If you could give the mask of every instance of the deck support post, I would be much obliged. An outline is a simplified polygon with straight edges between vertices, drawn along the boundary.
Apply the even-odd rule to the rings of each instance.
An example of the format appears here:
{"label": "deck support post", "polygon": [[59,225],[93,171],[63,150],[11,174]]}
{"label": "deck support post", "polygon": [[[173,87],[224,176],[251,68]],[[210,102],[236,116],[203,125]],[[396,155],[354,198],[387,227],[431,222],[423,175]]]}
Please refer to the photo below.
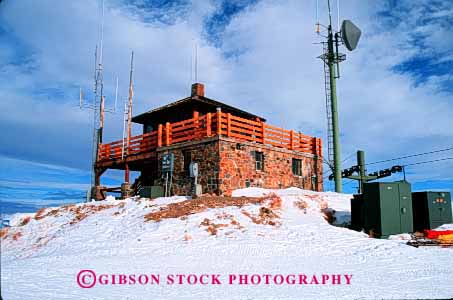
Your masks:
{"label": "deck support post", "polygon": [[230,137],[231,133],[231,114],[229,113],[227,113],[227,137]]}
{"label": "deck support post", "polygon": [[163,125],[161,124],[158,125],[157,142],[157,147],[162,147],[162,141]]}
{"label": "deck support post", "polygon": [[170,122],[166,122],[165,129],[165,145],[168,146],[171,144],[171,140],[170,136],[171,132],[171,124]]}
{"label": "deck support post", "polygon": [[212,116],[211,118],[211,113],[207,113],[206,118],[206,133],[207,137],[210,137],[211,135],[211,120]]}
{"label": "deck support post", "polygon": [[125,164],[125,183],[129,183],[130,177],[130,175],[129,166],[127,162]]}
{"label": "deck support post", "polygon": [[194,130],[194,135],[195,139],[198,139],[200,137],[199,134],[199,119],[198,121],[199,116],[199,112],[197,111],[193,111]]}
{"label": "deck support post", "polygon": [[221,136],[222,130],[222,119],[221,121],[222,114],[221,109],[222,108],[218,107],[216,112],[217,122],[217,135],[220,136]]}

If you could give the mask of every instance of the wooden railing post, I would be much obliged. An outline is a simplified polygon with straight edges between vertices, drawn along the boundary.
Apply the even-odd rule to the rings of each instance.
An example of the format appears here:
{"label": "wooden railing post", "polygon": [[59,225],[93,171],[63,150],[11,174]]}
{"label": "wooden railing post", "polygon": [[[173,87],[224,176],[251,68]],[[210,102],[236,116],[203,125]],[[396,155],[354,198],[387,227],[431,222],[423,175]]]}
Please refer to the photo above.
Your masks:
{"label": "wooden railing post", "polygon": [[195,139],[198,139],[199,137],[199,112],[195,111],[193,111],[193,115],[194,129],[194,135]]}
{"label": "wooden railing post", "polygon": [[171,144],[171,140],[170,136],[171,132],[171,124],[170,122],[166,122],[166,126],[165,127],[166,131],[165,140],[165,145],[168,146]]}
{"label": "wooden railing post", "polygon": [[229,113],[227,113],[227,137],[230,137],[231,133],[231,114]]}
{"label": "wooden railing post", "polygon": [[210,137],[211,135],[211,113],[207,113],[206,118],[206,133],[207,137]]}
{"label": "wooden railing post", "polygon": [[99,146],[97,156],[96,161],[100,161],[102,157],[101,153],[102,155],[103,145],[104,144],[99,144]]}
{"label": "wooden railing post", "polygon": [[222,132],[222,119],[221,121],[222,115],[221,108],[219,108],[221,107],[217,108],[217,113],[216,111],[217,119],[217,135],[221,136]]}
{"label": "wooden railing post", "polygon": [[158,125],[157,141],[157,145],[158,147],[162,147],[162,141],[163,125],[161,124]]}
{"label": "wooden railing post", "polygon": [[290,144],[289,146],[290,150],[294,150],[294,130],[291,130],[290,133]]}
{"label": "wooden railing post", "polygon": [[317,150],[316,154],[320,157],[322,157],[322,140],[320,138],[316,138],[317,144],[316,143]]}
{"label": "wooden railing post", "polygon": [[265,124],[262,120],[261,123],[261,127],[262,139],[261,143],[262,141],[262,144],[265,144]]}
{"label": "wooden railing post", "polygon": [[313,148],[312,146],[312,154],[317,155],[318,152],[317,147],[317,139],[318,138],[314,137],[312,139]]}
{"label": "wooden railing post", "polygon": [[302,138],[303,137],[301,132],[299,130],[298,135],[299,139],[299,143],[298,147],[301,148],[303,148],[305,142],[304,141]]}

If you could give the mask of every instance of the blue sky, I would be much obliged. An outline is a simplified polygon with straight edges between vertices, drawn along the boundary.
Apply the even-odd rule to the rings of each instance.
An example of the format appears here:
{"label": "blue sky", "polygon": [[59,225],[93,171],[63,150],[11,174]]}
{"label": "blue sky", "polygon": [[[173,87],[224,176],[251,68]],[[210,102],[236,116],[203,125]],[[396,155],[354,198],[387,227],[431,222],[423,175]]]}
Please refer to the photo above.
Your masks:
{"label": "blue sky", "polygon": [[[263,116],[272,124],[325,138],[326,132],[322,64],[316,57],[320,54],[319,38],[314,31],[316,1],[276,0],[229,1],[199,0],[195,1],[105,0],[104,63],[108,107],[113,105],[115,77],[120,77],[120,104],[127,95],[129,57],[131,49],[135,51],[135,114],[186,96],[189,92],[191,80],[190,67],[193,44],[199,44],[199,80],[205,84],[208,96]],[[0,150],[0,195],[2,202],[41,203],[76,200],[82,198],[89,184],[92,114],[77,109],[79,86],[83,89],[87,98],[91,99],[94,48],[98,40],[99,1],[25,1],[1,1],[0,7],[0,126],[3,136],[3,146]],[[366,150],[368,162],[453,147],[453,32],[453,1],[341,1],[341,19],[351,19],[362,28],[363,34],[358,48],[353,52],[344,51],[348,58],[342,65],[342,77],[338,83],[342,153],[345,167],[353,165],[356,149]],[[452,189],[453,175],[451,171],[453,165],[451,161],[408,167],[407,176],[416,189]],[[107,115],[105,141],[120,139],[122,130],[121,114]],[[451,151],[394,162],[402,164],[453,156]],[[122,174],[109,172],[103,178],[105,184],[119,184]],[[320,19],[326,23],[325,1],[320,1]],[[355,182],[345,182],[346,191],[354,191]],[[376,170],[390,165],[375,165]],[[326,183],[326,189],[332,189],[331,183]],[[142,130],[136,125],[135,132]]]}

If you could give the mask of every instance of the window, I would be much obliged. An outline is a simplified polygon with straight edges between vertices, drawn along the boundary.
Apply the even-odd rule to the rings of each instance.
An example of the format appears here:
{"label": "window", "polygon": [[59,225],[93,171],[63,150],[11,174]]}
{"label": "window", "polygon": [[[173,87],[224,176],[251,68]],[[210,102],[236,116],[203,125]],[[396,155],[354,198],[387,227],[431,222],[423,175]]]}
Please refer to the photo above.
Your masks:
{"label": "window", "polygon": [[184,150],[183,153],[183,166],[184,170],[183,171],[187,172],[188,175],[190,171],[189,168],[190,164],[192,160],[191,151],[187,150]]}
{"label": "window", "polygon": [[298,176],[302,176],[302,161],[301,159],[297,159],[293,158],[292,161],[292,171],[294,175]]}
{"label": "window", "polygon": [[255,160],[256,170],[260,170],[263,171],[264,169],[264,156],[263,152],[261,152],[255,151]]}

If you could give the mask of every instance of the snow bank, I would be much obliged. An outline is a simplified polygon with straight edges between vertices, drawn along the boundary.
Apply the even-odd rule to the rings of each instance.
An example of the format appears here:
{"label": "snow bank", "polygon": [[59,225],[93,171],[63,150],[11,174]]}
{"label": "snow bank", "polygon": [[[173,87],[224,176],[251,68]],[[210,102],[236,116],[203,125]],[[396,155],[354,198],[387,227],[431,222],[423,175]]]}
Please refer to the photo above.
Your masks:
{"label": "snow bank", "polygon": [[[146,299],[151,296],[160,299],[300,299],[401,298],[453,298],[451,282],[445,279],[453,278],[453,250],[445,248],[416,248],[408,246],[398,236],[393,240],[370,239],[366,234],[330,225],[321,210],[332,209],[344,215],[348,215],[350,195],[311,192],[295,188],[280,190],[249,188],[232,192],[235,197],[264,197],[262,201],[251,201],[240,206],[214,206],[201,201],[189,209],[193,213],[175,218],[158,218],[157,222],[144,217],[168,211],[169,206],[190,206],[190,199],[183,197],[160,198],[153,200],[134,198],[48,208],[31,217],[27,224],[10,228],[1,244],[2,279],[2,296],[6,299],[126,299]],[[80,289],[75,280],[76,274],[82,269],[90,269],[98,273],[121,274],[141,273],[176,274],[219,274],[224,277],[230,274],[352,274],[351,285],[327,285],[269,286],[240,285],[146,286],[97,286],[91,289]],[[15,216],[14,225],[21,224],[20,219],[26,216]]]}

